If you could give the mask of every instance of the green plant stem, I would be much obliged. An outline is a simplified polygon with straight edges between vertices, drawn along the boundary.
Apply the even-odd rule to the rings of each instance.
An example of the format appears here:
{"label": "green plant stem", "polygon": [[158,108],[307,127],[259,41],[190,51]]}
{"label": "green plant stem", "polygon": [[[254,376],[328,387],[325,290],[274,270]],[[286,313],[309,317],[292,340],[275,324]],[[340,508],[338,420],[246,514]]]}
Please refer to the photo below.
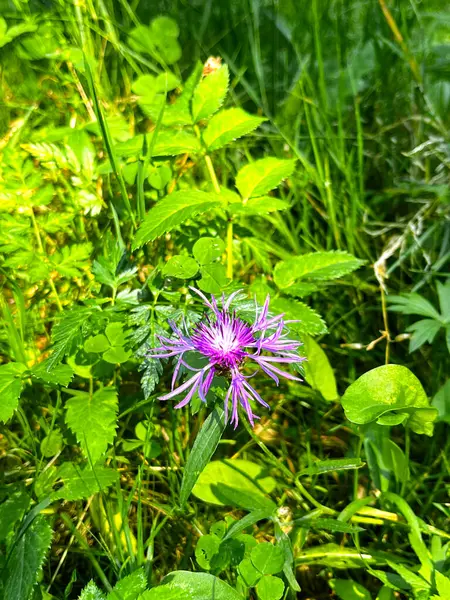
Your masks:
{"label": "green plant stem", "polygon": [[[233,223],[231,215],[228,220],[227,227],[227,242],[226,246],[227,250],[227,277],[232,280],[233,278]],[[210,156],[207,154],[205,154],[204,158],[214,189],[217,194],[221,194],[220,186]]]}
{"label": "green plant stem", "polygon": [[[38,247],[40,253],[44,258],[45,252],[42,241],[37,222],[35,216],[33,208],[31,208],[31,218],[34,231]],[[48,281],[52,292],[55,298],[56,303],[59,311],[62,312],[63,308],[60,299],[53,281],[50,275]]]}

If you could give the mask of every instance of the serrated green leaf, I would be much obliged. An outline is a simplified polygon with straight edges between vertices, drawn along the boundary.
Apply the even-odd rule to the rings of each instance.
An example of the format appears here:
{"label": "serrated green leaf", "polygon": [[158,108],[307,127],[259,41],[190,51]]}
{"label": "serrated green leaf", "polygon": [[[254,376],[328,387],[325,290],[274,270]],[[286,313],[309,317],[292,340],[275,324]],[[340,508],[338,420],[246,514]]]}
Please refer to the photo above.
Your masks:
{"label": "serrated green leaf", "polygon": [[136,234],[133,246],[134,249],[138,248],[148,242],[153,240],[180,225],[187,220],[219,205],[219,201],[215,195],[199,191],[179,191],[171,194],[156,204],[147,214]]}
{"label": "serrated green leaf", "polygon": [[198,270],[198,265],[196,261],[192,258],[188,256],[182,255],[178,255],[170,258],[168,262],[164,265],[163,272],[164,275],[175,277],[182,279],[189,279],[193,277],[197,274]]}
{"label": "serrated green leaf", "polygon": [[432,435],[433,429],[433,422],[437,416],[437,410],[430,407],[427,397],[420,382],[414,374],[407,368],[399,365],[386,365],[371,370],[360,377],[347,389],[342,399],[342,404],[347,418],[354,423],[363,424],[369,423],[377,420],[384,415],[392,411],[409,414],[408,425],[415,433]]}
{"label": "serrated green leaf", "polygon": [[21,375],[27,370],[27,367],[21,363],[14,362],[0,365],[0,394],[1,398],[0,407],[0,421],[6,421],[11,418],[18,405],[19,398],[23,387]]}
{"label": "serrated green leaf", "polygon": [[215,407],[203,424],[198,434],[188,459],[184,470],[180,493],[180,507],[184,507],[200,475],[210,460],[219,442],[225,427],[224,411],[220,406]]}
{"label": "serrated green leaf", "polygon": [[202,290],[209,293],[218,294],[222,292],[230,282],[226,274],[225,267],[219,263],[214,263],[212,264],[202,265],[200,270],[202,277],[198,282],[198,287]]}
{"label": "serrated green leaf", "polygon": [[283,160],[272,157],[268,157],[256,161],[245,166],[238,172],[236,179],[236,186],[243,198],[250,198],[258,196],[262,196],[279,185],[283,180],[291,175],[295,167],[296,160]]}
{"label": "serrated green leaf", "polygon": [[74,244],[70,246],[64,246],[62,249],[51,256],[51,262],[54,268],[64,277],[71,278],[80,277],[82,274],[82,268],[88,266],[88,260],[92,251],[92,243],[85,243],[83,244]]}
{"label": "serrated green leaf", "polygon": [[53,352],[47,360],[47,368],[50,372],[56,365],[60,363],[64,356],[70,353],[73,345],[80,340],[81,329],[85,325],[92,315],[99,308],[84,307],[73,309],[63,314],[58,322],[53,326],[52,333],[52,346]]}
{"label": "serrated green leaf", "polygon": [[66,422],[76,436],[85,456],[94,463],[106,452],[108,445],[112,443],[115,435],[118,407],[117,392],[114,387],[103,387],[92,395],[86,392],[82,392],[66,401]]}
{"label": "serrated green leaf", "polygon": [[11,534],[16,523],[21,520],[30,503],[30,499],[27,493],[22,489],[13,491],[0,506],[0,540],[6,540]]}
{"label": "serrated green leaf", "polygon": [[21,533],[13,548],[12,553],[2,575],[3,583],[3,590],[4,598],[10,600],[22,600],[29,599],[31,595],[38,578],[48,550],[51,542],[52,532],[50,525],[46,521],[44,517],[39,515],[34,520],[30,526]]}
{"label": "serrated green leaf", "polygon": [[265,118],[257,117],[249,114],[239,108],[232,108],[221,111],[212,117],[206,129],[203,133],[203,139],[209,151],[216,150],[256,129],[260,124],[266,120]]}
{"label": "serrated green leaf", "polygon": [[74,463],[65,462],[61,465],[55,475],[55,481],[58,480],[64,485],[59,489],[53,493],[53,497],[71,501],[87,498],[106,489],[115,483],[119,477],[119,473],[114,469],[101,466],[95,466],[93,470],[90,465],[82,467]]}
{"label": "serrated green leaf", "polygon": [[318,390],[326,401],[333,401],[338,398],[338,394],[334,372],[325,353],[318,343],[313,340],[310,336],[304,336],[303,340],[304,344],[304,350],[307,360],[302,363],[306,381],[310,384],[312,388]]}
{"label": "serrated green leaf", "polygon": [[319,314],[311,308],[302,302],[284,298],[276,298],[271,304],[272,311],[275,313],[285,313],[286,319],[298,321],[289,325],[294,331],[312,336],[321,334],[327,332],[327,328],[325,323]]}
{"label": "serrated green leaf", "polygon": [[256,197],[248,199],[245,203],[233,203],[229,205],[229,211],[233,214],[246,216],[255,215],[261,215],[280,210],[287,210],[290,206],[287,201],[269,196],[265,196],[261,197]]}
{"label": "serrated green leaf", "polygon": [[193,247],[193,254],[195,258],[200,265],[205,265],[210,264],[219,259],[225,250],[225,243],[219,238],[204,237],[197,240]]}
{"label": "serrated green leaf", "polygon": [[107,600],[138,600],[140,594],[146,590],[147,584],[145,573],[143,569],[139,569],[120,580],[114,587],[113,591],[108,594]]}
{"label": "serrated green leaf", "polygon": [[192,116],[195,123],[201,120],[208,118],[216,112],[222,104],[226,95],[228,87],[229,73],[227,64],[222,66],[204,77],[198,84],[194,91],[192,102]]}
{"label": "serrated green leaf", "polygon": [[309,253],[287,260],[279,262],[276,266],[274,272],[274,280],[278,287],[285,288],[290,286],[300,279],[305,279],[315,281],[323,281],[332,280],[341,277],[350,273],[361,266],[365,261],[356,258],[350,253],[343,251],[330,251],[328,252],[319,252]]}
{"label": "serrated green leaf", "polygon": [[81,594],[77,600],[106,600],[104,595],[94,582],[95,581],[90,581],[86,587],[83,590]]}
{"label": "serrated green leaf", "polygon": [[49,384],[60,385],[67,388],[73,377],[74,373],[72,369],[69,365],[59,365],[48,371],[48,361],[46,360],[32,367],[31,372],[32,376]]}

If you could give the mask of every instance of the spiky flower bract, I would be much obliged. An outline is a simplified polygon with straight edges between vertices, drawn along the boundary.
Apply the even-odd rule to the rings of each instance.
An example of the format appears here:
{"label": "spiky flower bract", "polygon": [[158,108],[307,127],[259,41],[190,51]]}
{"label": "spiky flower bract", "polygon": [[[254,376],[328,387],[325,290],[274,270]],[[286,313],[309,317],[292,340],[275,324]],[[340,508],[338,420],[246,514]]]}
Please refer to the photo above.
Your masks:
{"label": "spiky flower bract", "polygon": [[[288,339],[287,322],[283,320],[283,314],[269,317],[269,295],[261,309],[256,309],[255,319],[252,325],[246,323],[230,310],[231,303],[239,292],[235,292],[226,299],[222,296],[222,309],[213,295],[209,301],[201,291],[190,288],[201,297],[205,305],[212,312],[211,316],[206,316],[195,326],[190,334],[184,333],[173,321],[169,321],[174,337],[158,336],[161,346],[150,351],[153,358],[177,358],[172,379],[171,392],[158,398],[162,400],[168,400],[185,393],[184,397],[174,408],[180,408],[188,404],[196,392],[202,401],[206,403],[206,396],[216,375],[226,376],[230,383],[225,398],[225,415],[228,420],[228,407],[231,399],[231,422],[237,427],[239,404],[245,410],[252,426],[256,417],[252,409],[252,403],[256,402],[267,408],[271,408],[248,381],[261,369],[279,385],[279,377],[298,381],[302,381],[276,365],[298,363],[305,359],[296,354],[301,342]],[[185,354],[195,351],[207,361],[204,367],[196,368],[188,364]],[[189,379],[179,386],[175,387],[182,366],[194,373]],[[243,367],[255,366],[257,371],[248,375],[243,374]]]}

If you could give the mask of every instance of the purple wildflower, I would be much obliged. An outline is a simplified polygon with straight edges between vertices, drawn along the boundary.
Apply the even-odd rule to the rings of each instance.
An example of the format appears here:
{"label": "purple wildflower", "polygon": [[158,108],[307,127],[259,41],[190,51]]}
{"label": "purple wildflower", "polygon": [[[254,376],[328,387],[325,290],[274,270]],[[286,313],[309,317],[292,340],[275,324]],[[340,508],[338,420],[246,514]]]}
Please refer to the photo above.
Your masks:
{"label": "purple wildflower", "polygon": [[[255,401],[265,407],[270,408],[248,381],[252,377],[261,369],[279,385],[279,377],[299,381],[302,380],[279,368],[276,364],[297,363],[303,360],[296,352],[300,345],[298,341],[287,339],[286,324],[293,321],[283,321],[283,315],[268,317],[270,299],[268,295],[261,311],[257,310],[254,325],[249,325],[230,312],[231,302],[239,292],[235,292],[226,299],[222,297],[222,309],[220,309],[214,296],[209,301],[200,290],[190,288],[201,297],[205,305],[213,312],[214,318],[207,317],[194,328],[191,335],[185,335],[173,321],[168,321],[175,335],[171,338],[158,336],[162,346],[151,350],[151,357],[162,358],[178,357],[173,374],[171,392],[158,398],[162,400],[168,400],[186,392],[184,397],[174,408],[180,408],[188,404],[196,392],[202,401],[206,403],[206,397],[215,375],[224,375],[231,380],[225,399],[225,417],[227,421],[228,405],[231,398],[232,410],[231,422],[237,427],[238,422],[238,410],[239,404],[244,408],[252,425],[257,416],[252,413],[251,402]],[[199,369],[190,366],[184,358],[187,352],[197,352],[208,360],[207,364]],[[181,365],[194,373],[186,382],[175,388]],[[245,376],[242,372],[243,365],[253,362],[257,369],[253,374]],[[263,353],[270,353],[275,356],[269,356]]]}

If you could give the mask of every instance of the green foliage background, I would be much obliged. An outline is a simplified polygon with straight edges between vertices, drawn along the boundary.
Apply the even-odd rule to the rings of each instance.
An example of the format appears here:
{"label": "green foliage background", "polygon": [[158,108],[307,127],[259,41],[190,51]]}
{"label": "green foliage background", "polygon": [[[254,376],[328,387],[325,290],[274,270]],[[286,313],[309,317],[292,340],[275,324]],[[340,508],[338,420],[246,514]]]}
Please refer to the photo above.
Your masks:
{"label": "green foliage background", "polygon": [[[133,2],[110,0],[33,2],[0,0],[0,355],[0,594],[9,600],[210,598],[213,588],[218,598],[379,598],[449,598],[448,555],[450,280],[449,169],[450,45],[448,12],[443,1],[373,0]],[[203,314],[188,285],[219,295],[242,289],[234,308],[247,320],[269,292],[273,310],[300,321],[291,330],[304,344],[306,383],[275,386],[258,376],[258,388],[272,407],[252,430],[243,420],[236,432],[222,424],[220,381],[205,408],[197,398],[183,411],[156,399],[170,383],[170,366],[146,356],[171,319],[194,325]]]}

